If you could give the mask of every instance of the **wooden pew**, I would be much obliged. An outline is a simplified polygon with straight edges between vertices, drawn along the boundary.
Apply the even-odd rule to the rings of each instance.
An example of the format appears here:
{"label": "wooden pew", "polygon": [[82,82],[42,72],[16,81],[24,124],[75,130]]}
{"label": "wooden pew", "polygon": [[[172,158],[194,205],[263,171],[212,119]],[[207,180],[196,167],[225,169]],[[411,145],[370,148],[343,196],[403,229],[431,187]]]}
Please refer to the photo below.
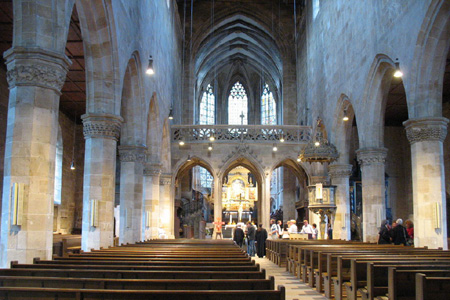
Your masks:
{"label": "wooden pew", "polygon": [[376,285],[372,294],[372,299],[373,299],[379,296],[383,296],[387,294],[389,299],[393,300],[397,300],[401,298],[415,298],[415,288],[416,280],[415,275],[418,273],[422,273],[434,277],[450,277],[450,265],[445,266],[441,265],[431,266],[424,266],[408,265],[410,266],[393,267],[389,267],[387,282],[386,284],[386,276],[385,276],[374,283]]}
{"label": "wooden pew", "polygon": [[66,257],[71,253],[79,253],[81,250],[81,235],[79,236],[75,236],[63,237],[62,240],[62,253],[64,257]]}
{"label": "wooden pew", "polygon": [[230,300],[235,299],[258,300],[285,300],[285,290],[283,286],[279,286],[277,290],[229,290],[225,291],[215,290],[139,290],[110,290],[88,289],[67,289],[57,288],[59,289],[44,288],[4,287],[0,287],[0,296],[4,299],[38,299],[42,300],[59,299],[123,299],[131,300],[140,299],[164,300],[171,299],[196,300]]}
{"label": "wooden pew", "polygon": [[416,300],[444,300],[449,298],[450,284],[450,277],[430,277],[425,274],[421,273],[416,273],[416,288],[415,286],[416,293]]}

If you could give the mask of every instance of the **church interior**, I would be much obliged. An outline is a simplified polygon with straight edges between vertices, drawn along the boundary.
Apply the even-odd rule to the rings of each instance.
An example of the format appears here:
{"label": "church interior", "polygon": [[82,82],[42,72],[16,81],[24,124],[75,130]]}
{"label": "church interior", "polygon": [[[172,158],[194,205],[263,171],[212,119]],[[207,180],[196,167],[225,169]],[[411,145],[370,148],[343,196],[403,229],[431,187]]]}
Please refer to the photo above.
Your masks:
{"label": "church interior", "polygon": [[251,222],[270,230],[270,220],[296,220],[300,230],[303,220],[318,224],[321,239],[327,239],[326,225],[333,229],[333,239],[376,243],[382,220],[411,220],[414,225],[414,247],[449,249],[450,185],[450,2],[446,0],[374,1],[343,0],[0,0],[0,50],[3,54],[0,70],[0,165],[1,211],[0,266],[7,269],[12,261],[31,264],[36,257],[49,261],[55,253],[54,242],[62,236],[77,236],[82,251],[157,239],[215,239],[218,224],[222,227],[223,239],[230,239],[237,224]]}

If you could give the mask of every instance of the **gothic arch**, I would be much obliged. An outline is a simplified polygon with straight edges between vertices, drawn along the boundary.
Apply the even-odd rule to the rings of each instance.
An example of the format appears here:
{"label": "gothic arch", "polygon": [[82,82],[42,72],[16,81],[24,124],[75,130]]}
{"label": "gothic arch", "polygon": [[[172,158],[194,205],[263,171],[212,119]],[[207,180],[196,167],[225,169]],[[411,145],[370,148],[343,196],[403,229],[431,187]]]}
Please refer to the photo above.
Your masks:
{"label": "gothic arch", "polygon": [[161,139],[162,137],[160,133],[161,132],[160,125],[160,115],[158,101],[156,92],[153,92],[150,102],[149,106],[147,119],[146,138],[145,145],[147,146],[148,152],[151,161],[159,161],[160,153],[160,148],[157,146],[160,145]]}
{"label": "gothic arch", "polygon": [[257,181],[260,186],[263,182],[264,178],[264,171],[262,167],[259,162],[257,162],[254,158],[238,153],[229,158],[221,168],[218,174],[221,181],[225,175],[234,168],[238,166],[242,166],[246,168],[252,172],[255,176]]}
{"label": "gothic arch", "polygon": [[297,163],[296,158],[290,157],[284,157],[280,159],[271,167],[269,173],[268,171],[268,176],[271,176],[272,172],[276,169],[280,167],[285,167],[289,169],[297,178],[300,182],[303,178],[304,179],[308,182],[310,177],[309,170],[304,164],[305,163]]}
{"label": "gothic arch", "polygon": [[120,140],[122,145],[142,145],[145,143],[144,134],[144,125],[142,111],[143,111],[142,84],[139,71],[141,68],[138,59],[138,55],[135,51],[128,62],[125,72],[122,87],[121,114],[124,120],[121,129],[121,133]]}
{"label": "gothic arch", "polygon": [[373,147],[383,147],[384,143],[383,139],[384,131],[384,115],[387,98],[395,65],[392,59],[383,54],[377,54],[371,66],[366,82],[361,103],[362,104],[359,108],[356,114],[357,119],[356,120],[360,127],[359,134],[360,148]]}
{"label": "gothic arch", "polygon": [[173,175],[173,179],[183,175],[192,168],[196,166],[200,166],[206,169],[213,177],[217,176],[217,174],[215,173],[213,168],[208,160],[196,156],[192,156],[194,157],[191,157],[191,161],[184,160],[180,160],[176,165],[174,169]]}
{"label": "gothic arch", "polygon": [[[333,134],[330,138],[330,142],[332,142],[336,147],[339,153],[338,162],[346,164],[349,163],[350,157],[350,148],[351,138],[353,123],[355,116],[355,112],[353,107],[351,101],[347,95],[341,94],[337,102],[336,109],[334,114],[333,125],[334,131],[330,132]],[[343,120],[344,115],[348,116],[348,121]]]}
{"label": "gothic arch", "polygon": [[413,63],[411,70],[411,77],[410,91],[406,94],[411,94],[411,104],[408,111],[410,118],[433,117],[442,117],[442,99],[443,81],[447,56],[450,46],[450,3],[445,0],[433,0],[430,5],[423,22],[416,44]]}
{"label": "gothic arch", "polygon": [[77,0],[76,2],[84,44],[85,56],[86,78],[86,113],[107,113],[116,115],[120,115],[120,104],[121,90],[117,49],[119,48],[115,39],[116,35],[116,29],[114,24],[111,0],[92,1],[88,0]]}

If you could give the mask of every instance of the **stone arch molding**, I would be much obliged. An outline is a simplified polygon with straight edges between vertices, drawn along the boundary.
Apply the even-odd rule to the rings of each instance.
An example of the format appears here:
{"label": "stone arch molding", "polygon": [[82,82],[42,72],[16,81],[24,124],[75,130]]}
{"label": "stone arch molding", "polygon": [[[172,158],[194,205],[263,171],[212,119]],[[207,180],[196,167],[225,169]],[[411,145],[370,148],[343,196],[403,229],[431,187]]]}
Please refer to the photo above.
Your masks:
{"label": "stone arch molding", "polygon": [[156,92],[153,92],[151,98],[149,102],[146,124],[147,124],[146,133],[145,145],[146,145],[150,161],[155,162],[160,161],[160,147],[157,146],[161,144],[162,138],[161,132],[160,111]]}
{"label": "stone arch molding", "polygon": [[262,183],[265,177],[264,169],[262,165],[262,161],[258,160],[254,154],[252,153],[253,151],[248,152],[248,146],[243,148],[239,147],[234,151],[223,161],[223,165],[219,167],[220,169],[217,174],[219,179],[223,178],[225,174],[235,167],[241,165],[247,168],[252,171],[254,171],[258,174],[255,174],[260,185]]}
{"label": "stone arch molding", "polygon": [[[357,113],[356,112],[357,122],[361,128],[359,131],[360,148],[369,147],[382,147],[384,143],[383,141],[384,113],[387,100],[387,96],[392,78],[392,74],[395,68],[394,62],[391,58],[384,54],[377,54],[373,61],[368,74],[365,85],[362,100]],[[368,114],[367,112],[373,112]]]}
{"label": "stone arch molding", "polygon": [[419,33],[414,54],[413,64],[411,68],[411,79],[410,90],[406,91],[411,97],[411,104],[408,110],[410,118],[438,117],[442,117],[442,102],[443,80],[445,70],[447,54],[450,50],[450,2],[446,0],[433,0],[429,6]]}
{"label": "stone arch molding", "polygon": [[[267,177],[271,176],[272,172],[279,167],[286,167],[290,169],[296,176],[300,181],[302,175],[304,175],[305,179],[309,182],[310,176],[310,170],[305,163],[300,163],[296,161],[297,157],[288,156],[290,157],[285,157],[281,158],[274,163],[268,170],[265,175]],[[302,171],[305,174],[301,174]]]}
{"label": "stone arch molding", "polygon": [[[335,145],[340,155],[338,161],[342,163],[347,163],[349,160],[350,142],[352,127],[353,119],[356,118],[354,108],[350,99],[346,94],[342,93],[338,99],[334,114],[333,121],[333,127],[335,130],[331,131],[330,138],[329,140]],[[342,120],[345,112],[349,120],[345,121]]]}
{"label": "stone arch molding", "polygon": [[206,169],[215,178],[217,175],[210,161],[204,158],[201,158],[197,156],[191,156],[191,162],[189,162],[183,158],[184,159],[180,159],[174,167],[173,176],[173,181],[171,182],[175,182],[175,180],[178,176],[178,175],[182,174],[193,167],[198,166],[200,166]]}

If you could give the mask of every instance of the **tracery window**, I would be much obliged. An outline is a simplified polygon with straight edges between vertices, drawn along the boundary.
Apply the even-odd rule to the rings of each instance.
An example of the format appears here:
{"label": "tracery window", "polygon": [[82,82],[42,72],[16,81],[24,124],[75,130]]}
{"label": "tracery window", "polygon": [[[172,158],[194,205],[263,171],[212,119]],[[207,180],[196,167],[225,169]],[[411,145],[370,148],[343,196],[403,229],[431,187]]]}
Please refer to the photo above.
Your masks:
{"label": "tracery window", "polygon": [[[247,94],[243,85],[238,81],[234,85],[230,91],[230,94],[228,98],[228,124],[233,125],[242,125],[240,124],[247,125],[248,123],[248,99]],[[243,118],[240,116],[243,115]]]}
{"label": "tracery window", "polygon": [[270,90],[269,85],[265,83],[263,91],[261,98],[261,121],[262,125],[275,125],[277,124],[276,115],[276,104],[274,99],[273,94]]}
{"label": "tracery window", "polygon": [[200,104],[200,113],[199,124],[202,125],[211,125],[215,124],[215,97],[213,92],[213,88],[210,83],[206,89],[207,90],[203,92],[202,98]]}

